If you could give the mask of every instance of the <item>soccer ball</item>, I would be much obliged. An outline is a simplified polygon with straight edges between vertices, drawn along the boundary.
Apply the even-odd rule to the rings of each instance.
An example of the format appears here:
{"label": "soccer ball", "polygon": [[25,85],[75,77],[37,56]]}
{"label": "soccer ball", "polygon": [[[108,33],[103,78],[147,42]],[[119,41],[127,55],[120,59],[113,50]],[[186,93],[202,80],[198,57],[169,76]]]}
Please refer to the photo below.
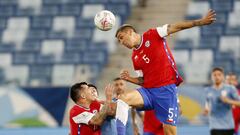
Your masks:
{"label": "soccer ball", "polygon": [[115,18],[114,14],[110,11],[106,10],[104,10],[99,12],[95,15],[94,22],[97,28],[103,31],[107,31],[111,29],[112,29],[112,28],[115,24]]}

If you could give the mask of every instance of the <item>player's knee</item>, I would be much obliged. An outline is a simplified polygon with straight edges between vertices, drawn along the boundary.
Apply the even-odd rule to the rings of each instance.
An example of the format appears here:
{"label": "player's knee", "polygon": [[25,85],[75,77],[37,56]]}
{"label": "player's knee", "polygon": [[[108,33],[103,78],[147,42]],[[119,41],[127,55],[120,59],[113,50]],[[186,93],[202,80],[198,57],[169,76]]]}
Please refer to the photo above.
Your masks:
{"label": "player's knee", "polygon": [[120,99],[126,103],[130,106],[138,108],[142,108],[144,104],[144,102],[142,96],[136,91],[135,90],[127,92],[123,94],[118,98]]}
{"label": "player's knee", "polygon": [[118,98],[121,100],[128,104],[129,104],[130,100],[129,95],[127,94],[123,94]]}

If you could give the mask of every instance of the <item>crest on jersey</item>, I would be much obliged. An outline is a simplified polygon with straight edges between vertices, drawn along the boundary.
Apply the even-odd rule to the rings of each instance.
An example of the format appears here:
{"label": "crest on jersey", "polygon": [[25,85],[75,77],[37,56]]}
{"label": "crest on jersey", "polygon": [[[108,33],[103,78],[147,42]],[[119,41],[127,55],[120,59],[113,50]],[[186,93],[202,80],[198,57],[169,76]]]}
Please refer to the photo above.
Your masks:
{"label": "crest on jersey", "polygon": [[137,54],[134,58],[135,60],[139,58],[138,57]]}
{"label": "crest on jersey", "polygon": [[145,46],[148,47],[150,46],[150,41],[149,40],[145,42]]}

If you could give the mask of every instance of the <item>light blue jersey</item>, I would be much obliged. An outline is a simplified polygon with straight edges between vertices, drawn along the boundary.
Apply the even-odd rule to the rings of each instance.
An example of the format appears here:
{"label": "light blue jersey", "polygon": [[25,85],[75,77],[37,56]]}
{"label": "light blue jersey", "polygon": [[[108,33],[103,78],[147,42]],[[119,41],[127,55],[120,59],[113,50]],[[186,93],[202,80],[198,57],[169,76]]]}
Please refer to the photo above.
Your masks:
{"label": "light blue jersey", "polygon": [[227,85],[224,84],[222,88],[218,89],[218,90],[213,87],[210,87],[206,88],[206,102],[209,107],[210,111],[209,119],[210,129],[234,129],[234,125],[231,107],[231,105],[227,104],[222,102],[220,98],[222,96],[226,96],[231,99],[236,100],[240,100],[236,90],[233,86]]}
{"label": "light blue jersey", "polygon": [[117,120],[113,117],[108,116],[105,120],[101,127],[101,134],[104,135],[117,135],[116,121]]}

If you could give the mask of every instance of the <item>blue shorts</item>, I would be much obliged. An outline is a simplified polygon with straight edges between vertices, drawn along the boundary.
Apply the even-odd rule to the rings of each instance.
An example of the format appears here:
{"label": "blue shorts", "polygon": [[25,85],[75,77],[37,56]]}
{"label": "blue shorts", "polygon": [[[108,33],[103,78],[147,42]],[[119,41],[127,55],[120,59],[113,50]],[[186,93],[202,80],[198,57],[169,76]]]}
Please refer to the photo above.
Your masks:
{"label": "blue shorts", "polygon": [[157,88],[146,88],[142,87],[138,89],[137,89],[142,96],[144,101],[144,107],[137,110],[155,110],[155,113],[157,117],[162,123],[171,125],[176,126],[176,125],[178,121],[179,111],[177,99],[177,87],[175,84],[171,84],[171,85],[164,86]]}

